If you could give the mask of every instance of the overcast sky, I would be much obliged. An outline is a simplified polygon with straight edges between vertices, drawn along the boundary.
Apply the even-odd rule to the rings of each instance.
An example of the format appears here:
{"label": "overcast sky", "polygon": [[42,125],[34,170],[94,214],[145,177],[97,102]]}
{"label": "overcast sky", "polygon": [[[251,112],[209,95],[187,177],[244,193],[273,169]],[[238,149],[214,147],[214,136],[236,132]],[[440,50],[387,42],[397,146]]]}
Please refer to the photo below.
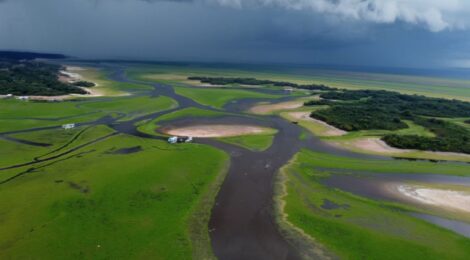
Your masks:
{"label": "overcast sky", "polygon": [[112,58],[153,60],[206,61],[274,63],[328,64],[392,67],[440,67],[461,66],[470,67],[470,1],[466,0],[267,0],[20,0],[0,0],[0,49],[9,49],[56,52],[86,58]]}

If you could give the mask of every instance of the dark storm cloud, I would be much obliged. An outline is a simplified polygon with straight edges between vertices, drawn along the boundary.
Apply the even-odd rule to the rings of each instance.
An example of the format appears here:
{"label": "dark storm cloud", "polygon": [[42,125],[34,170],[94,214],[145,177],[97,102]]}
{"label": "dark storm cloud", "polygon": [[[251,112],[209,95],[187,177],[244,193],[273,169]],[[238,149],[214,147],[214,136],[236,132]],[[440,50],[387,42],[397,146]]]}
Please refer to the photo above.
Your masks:
{"label": "dark storm cloud", "polygon": [[[441,18],[450,25],[439,32],[431,32],[429,24],[409,21],[398,17],[401,11],[384,12],[384,7],[376,5],[366,7],[371,13],[362,13],[358,16],[354,15],[356,9],[350,10],[353,14],[330,10],[317,4],[323,2],[340,6],[356,0],[319,1],[315,0],[200,0],[188,1],[182,0],[44,0],[38,1],[28,0],[0,1],[0,48],[59,52],[87,58],[120,58],[225,61],[317,63],[325,63],[393,66],[431,66],[456,59],[466,60],[469,37],[453,24],[459,20],[457,16],[450,20],[447,15],[452,11],[454,0],[449,0],[447,9],[439,9],[434,1],[424,1],[441,12]],[[420,0],[399,1],[402,9]],[[385,16],[390,20],[379,19],[380,15]],[[360,0],[371,3],[375,1]]]}

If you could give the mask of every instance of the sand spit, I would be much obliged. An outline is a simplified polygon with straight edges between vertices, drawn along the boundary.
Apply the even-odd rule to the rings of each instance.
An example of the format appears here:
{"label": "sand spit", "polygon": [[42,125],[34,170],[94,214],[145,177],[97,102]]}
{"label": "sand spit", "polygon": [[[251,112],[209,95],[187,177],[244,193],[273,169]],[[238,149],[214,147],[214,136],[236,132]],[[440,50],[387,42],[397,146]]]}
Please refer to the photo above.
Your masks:
{"label": "sand spit", "polygon": [[183,136],[187,136],[203,138],[228,137],[247,135],[252,135],[265,133],[270,131],[270,129],[262,127],[245,125],[192,125],[194,126],[178,127],[179,128],[162,129],[163,132],[170,135]]}
{"label": "sand spit", "polygon": [[446,208],[452,210],[464,211],[470,214],[470,193],[461,191],[442,189],[430,188],[408,185],[398,185],[397,188],[398,192],[403,196],[415,202],[440,207]]}
{"label": "sand spit", "polygon": [[350,142],[349,144],[354,147],[363,150],[380,153],[400,153],[411,152],[412,150],[401,149],[392,147],[390,146],[379,138],[371,137],[370,138],[360,139],[355,140]]}
{"label": "sand spit", "polygon": [[366,137],[368,138],[355,139],[355,140],[340,142],[332,142],[332,144],[338,147],[362,150],[362,151],[375,153],[396,156],[406,156],[407,154],[411,154],[419,152],[423,155],[427,155],[431,158],[435,158],[437,159],[441,158],[444,160],[447,158],[453,159],[470,160],[470,155],[462,153],[442,152],[424,151],[409,149],[405,149],[395,148],[389,145],[377,137]]}
{"label": "sand spit", "polygon": [[[96,85],[92,88],[87,88],[83,87],[79,87],[89,94],[84,95],[80,94],[72,94],[56,96],[26,96],[28,100],[39,101],[63,101],[83,97],[95,97],[104,96],[103,92],[96,88],[96,87],[100,86],[96,82],[92,82]],[[58,76],[58,80],[64,83],[69,84],[84,80],[83,76],[76,72],[87,70],[85,68],[79,67],[66,66],[66,70],[60,71],[60,75]]]}
{"label": "sand spit", "polygon": [[341,136],[347,134],[347,132],[343,130],[337,128],[331,125],[330,125],[323,121],[315,119],[311,117],[310,116],[310,112],[291,112],[287,114],[295,120],[304,121],[308,121],[321,125],[326,128],[326,131],[321,134],[321,136]]}
{"label": "sand spit", "polygon": [[270,104],[263,104],[255,106],[250,109],[250,112],[256,114],[268,114],[277,111],[283,110],[287,110],[299,108],[303,106],[303,101],[287,101],[289,102],[285,102]]}

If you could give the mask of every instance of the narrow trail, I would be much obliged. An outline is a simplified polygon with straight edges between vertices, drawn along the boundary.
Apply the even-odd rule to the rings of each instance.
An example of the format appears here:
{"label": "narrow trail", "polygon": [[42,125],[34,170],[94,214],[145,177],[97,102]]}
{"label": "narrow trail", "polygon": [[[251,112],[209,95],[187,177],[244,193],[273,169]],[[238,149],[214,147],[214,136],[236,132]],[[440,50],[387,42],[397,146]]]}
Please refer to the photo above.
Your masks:
{"label": "narrow trail", "polygon": [[[232,119],[227,118],[227,123],[233,122],[233,116],[237,117],[240,122],[248,122],[271,127],[278,130],[271,147],[264,152],[255,152],[211,139],[197,139],[198,143],[207,144],[222,150],[230,155],[231,162],[228,174],[218,194],[213,208],[209,225],[211,241],[215,255],[220,259],[268,259],[272,260],[281,259],[299,259],[299,255],[296,249],[286,241],[280,233],[275,222],[273,212],[274,179],[276,172],[292,158],[300,149],[305,148],[321,152],[357,158],[387,158],[354,153],[330,146],[312,135],[308,135],[307,139],[300,141],[298,138],[303,131],[301,127],[276,116],[255,116],[244,113],[245,109],[261,100],[240,100],[228,104],[222,110],[200,104],[186,97],[176,94],[172,86],[162,84],[145,82],[127,79],[124,67],[108,67],[115,71],[109,76],[113,81],[141,84],[153,86],[154,90],[146,94],[152,97],[160,96],[167,96],[177,101],[179,106],[173,109],[153,113],[138,117],[128,121],[118,121],[114,118],[108,116],[91,122],[80,123],[79,126],[93,126],[102,124],[114,129],[115,133],[75,147],[54,156],[16,165],[0,168],[2,170],[22,167],[53,160],[60,160],[78,150],[103,139],[122,133],[143,138],[160,139],[164,138],[139,132],[135,124],[144,120],[151,120],[180,109],[194,107],[206,110],[232,113]],[[60,128],[60,126],[45,127],[0,133],[0,137],[5,138],[12,134],[47,130]],[[26,170],[8,181],[30,172]],[[294,97],[280,97],[279,101],[284,101]],[[195,122],[202,119],[191,119],[187,123]],[[173,122],[164,122],[170,124]]]}

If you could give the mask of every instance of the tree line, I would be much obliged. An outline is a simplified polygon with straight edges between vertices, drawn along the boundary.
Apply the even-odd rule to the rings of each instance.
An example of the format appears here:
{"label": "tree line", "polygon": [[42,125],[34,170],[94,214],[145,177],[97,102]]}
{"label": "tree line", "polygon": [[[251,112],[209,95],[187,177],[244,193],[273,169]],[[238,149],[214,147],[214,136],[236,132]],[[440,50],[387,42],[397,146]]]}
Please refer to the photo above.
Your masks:
{"label": "tree line", "polygon": [[74,85],[61,82],[58,79],[59,71],[63,69],[63,67],[59,65],[45,63],[33,61],[21,61],[4,59],[0,61],[0,94],[7,95],[5,94],[19,95],[17,96],[26,95],[55,96],[74,93],[77,94],[87,94],[87,92],[78,86],[82,85]]}

